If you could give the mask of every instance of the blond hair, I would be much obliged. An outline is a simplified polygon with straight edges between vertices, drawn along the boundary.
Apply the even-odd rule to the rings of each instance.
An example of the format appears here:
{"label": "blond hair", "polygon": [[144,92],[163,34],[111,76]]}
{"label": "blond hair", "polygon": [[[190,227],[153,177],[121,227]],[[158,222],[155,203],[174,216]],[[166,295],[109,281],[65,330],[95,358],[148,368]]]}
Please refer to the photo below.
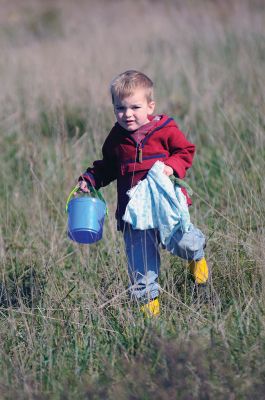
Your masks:
{"label": "blond hair", "polygon": [[112,102],[114,102],[114,96],[120,99],[123,99],[128,96],[132,95],[135,90],[140,88],[145,89],[146,93],[146,98],[148,102],[153,101],[153,84],[152,80],[142,73],[138,71],[134,70],[129,70],[120,74],[111,81],[110,90],[112,98]]}

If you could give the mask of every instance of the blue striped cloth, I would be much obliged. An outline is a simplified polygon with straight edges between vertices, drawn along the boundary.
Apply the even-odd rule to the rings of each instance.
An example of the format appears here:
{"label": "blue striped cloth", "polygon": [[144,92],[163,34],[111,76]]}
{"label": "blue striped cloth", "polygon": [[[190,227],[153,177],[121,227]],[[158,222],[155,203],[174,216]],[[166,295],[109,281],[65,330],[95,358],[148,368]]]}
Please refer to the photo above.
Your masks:
{"label": "blue striped cloth", "polygon": [[167,245],[176,231],[180,229],[183,233],[188,232],[191,225],[189,212],[186,198],[181,189],[178,185],[174,185],[169,178],[163,172],[165,164],[158,160],[149,171],[146,178],[138,183],[138,184],[127,192],[130,199],[127,205],[123,219],[126,222],[131,224],[133,228],[143,230],[155,228],[159,229],[161,242],[163,245]]}

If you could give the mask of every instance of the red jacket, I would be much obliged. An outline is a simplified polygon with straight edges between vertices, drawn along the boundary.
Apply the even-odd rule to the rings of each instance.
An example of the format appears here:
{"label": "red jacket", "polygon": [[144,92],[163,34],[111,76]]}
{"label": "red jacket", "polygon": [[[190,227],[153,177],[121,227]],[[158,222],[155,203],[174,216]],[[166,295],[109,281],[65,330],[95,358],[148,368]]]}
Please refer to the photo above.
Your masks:
{"label": "red jacket", "polygon": [[[158,159],[173,168],[174,174],[181,179],[185,177],[186,170],[191,167],[195,149],[195,145],[189,142],[184,135],[179,129],[173,119],[166,115],[162,115],[159,120],[152,125],[152,128],[139,143],[136,142],[135,136],[116,123],[110,132],[103,145],[102,152],[103,156],[102,160],[95,161],[92,168],[88,168],[80,178],[87,181],[98,189],[109,184],[112,181],[117,180],[117,185],[118,201],[116,215],[119,231],[123,226],[122,217],[129,199],[126,193],[129,189],[137,184],[140,180],[145,178],[149,170]],[[188,204],[192,204],[184,188],[183,191],[187,198]],[[158,119],[151,116],[151,120],[155,121]]]}

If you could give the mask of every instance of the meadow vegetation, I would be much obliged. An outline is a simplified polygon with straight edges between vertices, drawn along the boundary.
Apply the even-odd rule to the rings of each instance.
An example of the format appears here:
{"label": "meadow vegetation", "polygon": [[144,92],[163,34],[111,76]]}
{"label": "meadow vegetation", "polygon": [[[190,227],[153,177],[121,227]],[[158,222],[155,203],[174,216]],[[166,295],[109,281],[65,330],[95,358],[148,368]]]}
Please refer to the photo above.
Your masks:
{"label": "meadow vegetation", "polygon": [[[265,197],[264,72],[265,48],[264,7],[261,1],[146,1],[54,1],[12,0],[0,2],[0,74],[1,80],[0,103],[0,213],[1,217],[0,240],[1,273],[0,282],[0,399],[6,399],[188,399],[263,399],[265,390]],[[66,235],[67,219],[64,209],[66,199],[80,173],[96,158],[101,156],[101,145],[114,120],[108,88],[110,80],[120,72],[132,68],[142,70],[156,82],[157,112],[172,115],[197,148],[197,156],[186,180],[194,190],[191,218],[207,235],[207,257],[211,270],[209,304],[199,308],[192,302],[191,281],[184,262],[164,253],[161,277],[161,316],[154,320],[144,319],[137,308],[128,302],[126,290],[128,281],[122,237],[116,230],[114,214],[116,198],[115,183],[102,190],[109,208],[102,241],[89,247],[70,242]]]}

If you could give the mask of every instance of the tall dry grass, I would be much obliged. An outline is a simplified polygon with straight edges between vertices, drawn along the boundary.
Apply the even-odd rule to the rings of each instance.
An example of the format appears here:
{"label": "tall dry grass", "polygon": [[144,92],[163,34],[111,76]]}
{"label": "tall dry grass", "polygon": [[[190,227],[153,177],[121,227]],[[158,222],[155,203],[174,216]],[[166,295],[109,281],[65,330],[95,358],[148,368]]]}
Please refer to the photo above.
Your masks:
{"label": "tall dry grass", "polygon": [[[262,2],[235,1],[231,2],[191,1],[136,1],[48,1],[2,1],[0,16],[1,75],[0,107],[1,183],[0,191],[1,229],[0,336],[1,340],[0,381],[2,398],[33,399],[77,398],[162,399],[263,398],[264,386],[264,203],[264,161],[265,157],[264,114],[264,10]],[[175,117],[181,128],[197,146],[197,156],[187,179],[195,191],[191,218],[208,236],[207,256],[211,269],[211,303],[199,309],[192,303],[189,277],[182,261],[163,254],[163,266],[160,280],[162,312],[159,320],[147,321],[128,303],[124,292],[128,281],[122,239],[115,229],[115,184],[103,189],[111,213],[104,227],[104,239],[95,246],[79,246],[66,238],[65,200],[78,175],[96,157],[100,157],[101,145],[114,120],[108,90],[109,81],[118,73],[129,68],[136,68],[150,75],[156,83],[157,112],[165,112]]]}

